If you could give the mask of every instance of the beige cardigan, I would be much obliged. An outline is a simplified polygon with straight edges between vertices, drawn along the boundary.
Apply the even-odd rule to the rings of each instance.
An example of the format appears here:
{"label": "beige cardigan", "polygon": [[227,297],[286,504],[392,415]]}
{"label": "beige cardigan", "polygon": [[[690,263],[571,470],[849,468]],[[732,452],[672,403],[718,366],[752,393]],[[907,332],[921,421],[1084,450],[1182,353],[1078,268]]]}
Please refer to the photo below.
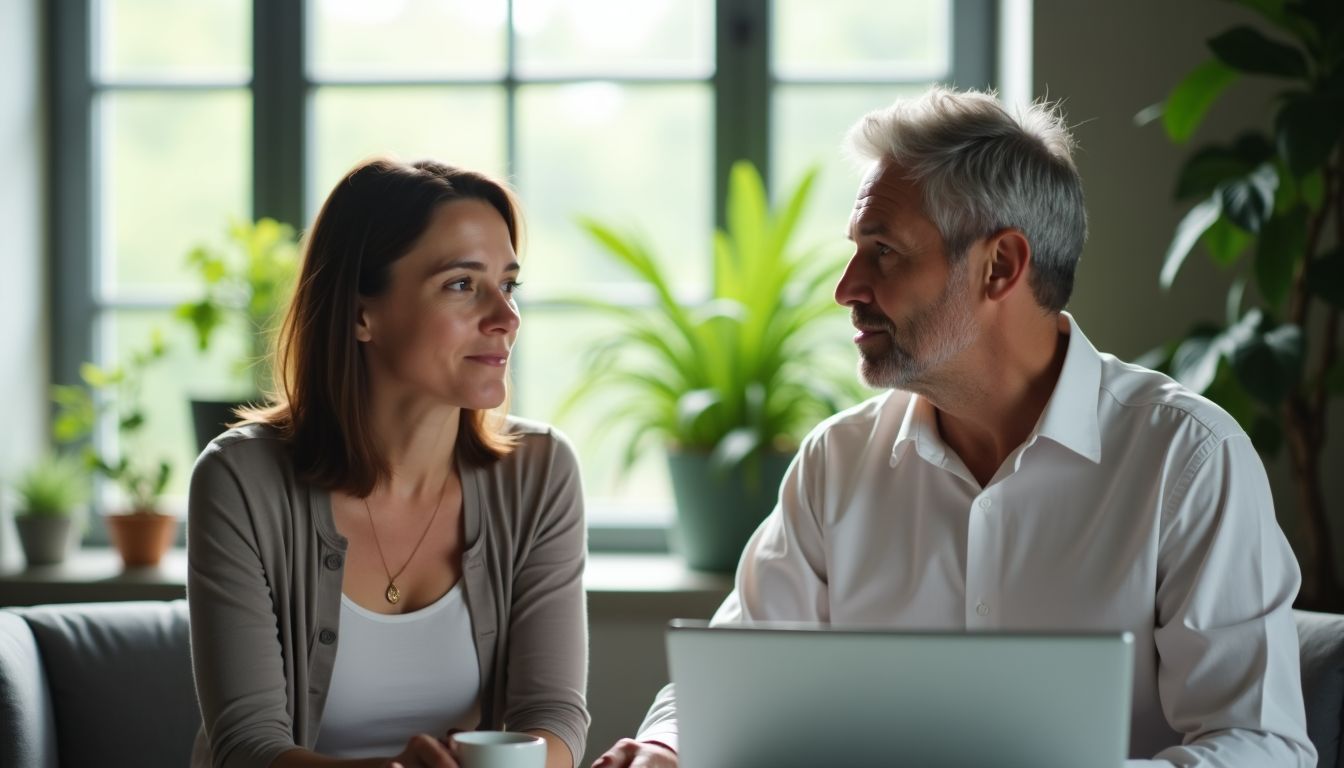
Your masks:
{"label": "beige cardigan", "polygon": [[[268,766],[280,753],[298,746],[311,749],[317,736],[337,648],[345,541],[333,525],[329,493],[296,480],[286,443],[266,427],[250,426],[233,430],[215,439],[196,462],[190,486],[188,538],[188,587],[193,668],[204,723],[195,743],[192,766]],[[516,451],[488,468],[459,465],[462,483],[465,542],[462,579],[481,671],[481,728],[544,729],[561,737],[577,761],[583,755],[589,718],[584,704],[587,667],[586,605],[582,583],[586,546],[580,477],[574,451],[562,436],[546,425],[510,418],[509,429],[520,436]]]}

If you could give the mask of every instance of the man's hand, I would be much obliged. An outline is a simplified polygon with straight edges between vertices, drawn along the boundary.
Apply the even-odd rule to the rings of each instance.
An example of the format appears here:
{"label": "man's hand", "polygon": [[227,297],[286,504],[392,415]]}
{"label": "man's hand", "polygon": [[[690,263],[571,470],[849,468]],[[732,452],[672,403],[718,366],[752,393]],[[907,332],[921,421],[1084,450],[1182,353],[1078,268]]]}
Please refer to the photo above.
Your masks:
{"label": "man's hand", "polygon": [[679,763],[675,752],[663,745],[655,742],[638,742],[631,739],[621,739],[610,749],[594,762],[592,768],[675,768]]}

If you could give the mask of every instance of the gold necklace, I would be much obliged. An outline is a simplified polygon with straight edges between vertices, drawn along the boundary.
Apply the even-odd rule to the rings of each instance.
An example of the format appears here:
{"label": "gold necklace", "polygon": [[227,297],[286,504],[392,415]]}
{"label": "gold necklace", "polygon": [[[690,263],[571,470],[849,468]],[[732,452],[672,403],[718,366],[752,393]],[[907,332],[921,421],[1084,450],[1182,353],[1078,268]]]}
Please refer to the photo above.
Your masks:
{"label": "gold necklace", "polygon": [[401,575],[409,564],[425,539],[443,502],[443,498],[451,472],[446,475],[440,491],[436,505],[425,528],[406,561],[394,575],[389,569],[380,544],[370,508],[366,496],[363,500],[375,540],[375,544],[385,571],[388,576],[388,585],[384,594],[386,600],[391,604],[399,603],[401,593],[394,580]]}

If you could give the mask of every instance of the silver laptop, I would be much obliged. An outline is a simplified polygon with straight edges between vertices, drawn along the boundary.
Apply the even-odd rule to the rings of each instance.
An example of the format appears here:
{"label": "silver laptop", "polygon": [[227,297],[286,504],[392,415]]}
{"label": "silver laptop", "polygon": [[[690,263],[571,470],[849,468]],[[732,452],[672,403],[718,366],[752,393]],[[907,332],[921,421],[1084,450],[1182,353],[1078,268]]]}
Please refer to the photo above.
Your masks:
{"label": "silver laptop", "polygon": [[1120,768],[1128,752],[1133,639],[1130,634],[945,633],[831,629],[778,624],[711,628],[706,622],[672,621],[667,636],[670,670],[676,689],[680,764],[686,768],[778,768],[836,766]]}

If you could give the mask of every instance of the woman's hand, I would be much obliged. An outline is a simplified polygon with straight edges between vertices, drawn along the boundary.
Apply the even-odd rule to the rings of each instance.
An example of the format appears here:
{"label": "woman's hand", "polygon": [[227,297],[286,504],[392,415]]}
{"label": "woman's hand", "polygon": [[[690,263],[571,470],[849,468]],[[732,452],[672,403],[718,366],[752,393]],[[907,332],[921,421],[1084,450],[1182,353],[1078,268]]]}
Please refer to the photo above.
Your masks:
{"label": "woman's hand", "polygon": [[655,742],[638,742],[631,739],[621,739],[617,743],[594,762],[592,768],[675,768],[679,763],[675,752],[663,745]]}
{"label": "woman's hand", "polygon": [[446,742],[425,734],[419,734],[409,740],[405,749],[387,763],[386,768],[460,768],[459,764],[450,750]]}

